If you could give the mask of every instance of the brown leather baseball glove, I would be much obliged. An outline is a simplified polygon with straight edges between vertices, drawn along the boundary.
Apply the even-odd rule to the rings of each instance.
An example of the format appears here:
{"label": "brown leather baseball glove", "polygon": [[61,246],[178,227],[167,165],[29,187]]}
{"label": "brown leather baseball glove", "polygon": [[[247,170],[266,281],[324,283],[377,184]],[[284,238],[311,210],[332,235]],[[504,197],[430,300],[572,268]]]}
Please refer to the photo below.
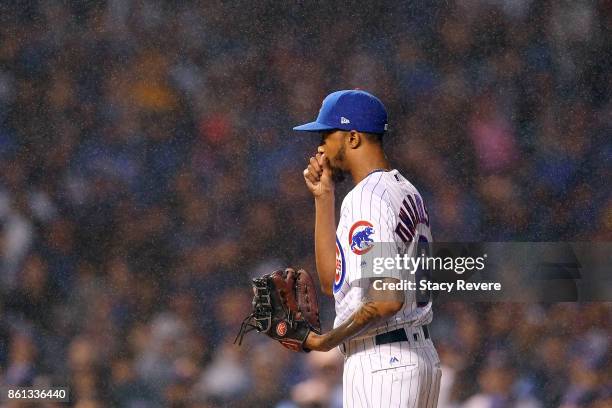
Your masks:
{"label": "brown leather baseball glove", "polygon": [[291,350],[309,352],[302,346],[310,331],[321,334],[321,327],[319,317],[319,308],[316,289],[311,277],[306,271],[301,269],[296,271],[291,268],[285,268],[252,280],[254,293],[252,313],[244,319],[234,343],[241,344],[245,334],[253,330],[264,333],[273,339],[278,341],[285,347]]}

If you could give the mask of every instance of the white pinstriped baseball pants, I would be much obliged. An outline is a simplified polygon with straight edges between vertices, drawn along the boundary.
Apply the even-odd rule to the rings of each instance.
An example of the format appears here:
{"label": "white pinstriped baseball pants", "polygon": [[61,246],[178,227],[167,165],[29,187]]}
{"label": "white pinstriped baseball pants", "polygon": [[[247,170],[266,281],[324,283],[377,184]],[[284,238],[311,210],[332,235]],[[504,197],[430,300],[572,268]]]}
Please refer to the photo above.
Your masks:
{"label": "white pinstriped baseball pants", "polygon": [[[439,358],[431,340],[424,339],[422,329],[405,327],[409,340],[375,346],[373,337],[361,340],[354,340],[347,343],[343,376],[343,408],[433,408],[437,406],[441,375]],[[418,340],[414,341],[414,334],[418,334]]]}

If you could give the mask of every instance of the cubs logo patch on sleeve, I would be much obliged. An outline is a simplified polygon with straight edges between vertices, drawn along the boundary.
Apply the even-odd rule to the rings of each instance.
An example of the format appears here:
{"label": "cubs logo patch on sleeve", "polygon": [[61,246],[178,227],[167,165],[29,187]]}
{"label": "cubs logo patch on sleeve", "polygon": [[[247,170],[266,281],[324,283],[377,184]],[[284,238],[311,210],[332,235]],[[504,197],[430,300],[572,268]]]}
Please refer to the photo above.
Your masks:
{"label": "cubs logo patch on sleeve", "polygon": [[336,267],[334,280],[333,287],[334,294],[340,290],[345,279],[346,271],[345,260],[343,251],[339,241],[336,236],[336,249],[335,253],[336,259]]}
{"label": "cubs logo patch on sleeve", "polygon": [[349,233],[349,244],[352,252],[358,255],[362,255],[368,252],[373,247],[374,243],[372,236],[375,232],[373,224],[372,225],[369,221],[361,220],[353,224]]}

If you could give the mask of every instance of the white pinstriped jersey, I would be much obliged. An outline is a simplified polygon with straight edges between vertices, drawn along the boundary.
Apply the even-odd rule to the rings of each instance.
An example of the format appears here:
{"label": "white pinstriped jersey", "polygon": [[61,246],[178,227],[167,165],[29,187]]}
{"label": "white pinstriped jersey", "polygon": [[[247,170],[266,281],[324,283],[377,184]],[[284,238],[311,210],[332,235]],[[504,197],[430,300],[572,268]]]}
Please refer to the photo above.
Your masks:
{"label": "white pinstriped jersey", "polygon": [[[335,328],[349,317],[362,303],[364,289],[358,287],[357,282],[362,276],[362,255],[376,247],[377,242],[396,243],[396,248],[409,256],[415,256],[418,241],[432,242],[428,213],[422,198],[415,187],[396,170],[387,171],[378,170],[371,173],[354,187],[343,200],[339,223],[336,234],[336,272],[333,289],[335,301],[336,318],[334,324]],[[431,322],[433,314],[430,303],[417,305],[414,291],[405,290],[403,309],[394,316],[360,337],[367,337],[391,330],[398,326],[420,326]],[[404,271],[389,270],[377,276],[408,280],[411,276]],[[390,249],[393,245],[380,246]],[[384,256],[396,256],[389,253]]]}

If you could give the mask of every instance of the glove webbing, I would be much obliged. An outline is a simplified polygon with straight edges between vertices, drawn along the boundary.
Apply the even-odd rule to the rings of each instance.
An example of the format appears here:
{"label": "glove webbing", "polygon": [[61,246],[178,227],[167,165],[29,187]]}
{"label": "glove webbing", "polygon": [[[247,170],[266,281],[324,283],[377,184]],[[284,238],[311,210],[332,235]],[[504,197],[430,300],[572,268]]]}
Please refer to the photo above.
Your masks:
{"label": "glove webbing", "polygon": [[241,324],[240,329],[234,341],[234,345],[238,342],[239,347],[241,344],[244,336],[248,333],[254,330],[265,333],[270,329],[272,317],[272,308],[270,299],[270,295],[268,283],[269,274],[259,278],[253,279],[253,285],[255,293],[255,296],[252,303],[253,311],[250,315],[245,318]]}

